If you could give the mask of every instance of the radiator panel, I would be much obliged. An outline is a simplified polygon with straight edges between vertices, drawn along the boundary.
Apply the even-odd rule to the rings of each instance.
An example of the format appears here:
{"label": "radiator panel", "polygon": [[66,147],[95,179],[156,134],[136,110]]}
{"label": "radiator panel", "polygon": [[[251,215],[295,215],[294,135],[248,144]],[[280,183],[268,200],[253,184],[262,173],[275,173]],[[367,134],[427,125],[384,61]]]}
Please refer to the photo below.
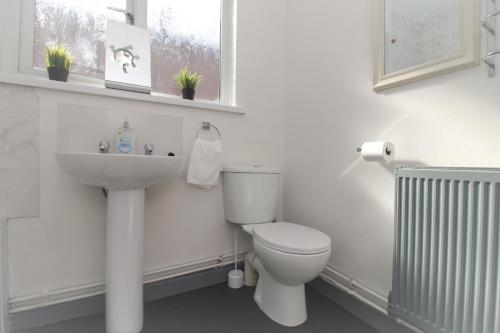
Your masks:
{"label": "radiator panel", "polygon": [[391,313],[428,332],[445,333],[489,333],[500,332],[500,231],[499,224],[500,192],[500,169],[407,168],[403,167],[396,170],[395,231],[395,245]]}

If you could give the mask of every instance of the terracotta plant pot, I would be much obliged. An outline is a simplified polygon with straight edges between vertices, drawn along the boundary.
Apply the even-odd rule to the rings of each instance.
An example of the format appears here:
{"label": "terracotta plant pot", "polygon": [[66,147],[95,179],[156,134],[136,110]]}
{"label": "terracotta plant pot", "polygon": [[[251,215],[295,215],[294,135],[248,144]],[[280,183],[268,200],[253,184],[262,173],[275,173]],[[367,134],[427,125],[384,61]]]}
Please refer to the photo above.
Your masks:
{"label": "terracotta plant pot", "polygon": [[47,68],[49,79],[49,80],[53,80],[58,81],[67,82],[69,71],[63,68],[59,67],[49,67]]}
{"label": "terracotta plant pot", "polygon": [[182,88],[182,97],[183,99],[194,100],[195,94],[195,89],[188,88],[184,88],[183,90]]}

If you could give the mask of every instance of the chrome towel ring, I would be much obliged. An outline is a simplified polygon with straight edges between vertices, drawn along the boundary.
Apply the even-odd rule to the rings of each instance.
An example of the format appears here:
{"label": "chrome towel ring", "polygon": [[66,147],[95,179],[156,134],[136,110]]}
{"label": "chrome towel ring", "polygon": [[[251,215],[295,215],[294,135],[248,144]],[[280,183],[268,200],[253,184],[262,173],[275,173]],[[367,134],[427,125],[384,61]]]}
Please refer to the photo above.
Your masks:
{"label": "chrome towel ring", "polygon": [[204,130],[209,131],[213,128],[214,129],[215,129],[218,135],[219,139],[222,139],[222,136],[220,130],[214,125],[209,122],[202,122],[202,126],[197,130],[196,134],[196,138],[199,138],[200,132]]}

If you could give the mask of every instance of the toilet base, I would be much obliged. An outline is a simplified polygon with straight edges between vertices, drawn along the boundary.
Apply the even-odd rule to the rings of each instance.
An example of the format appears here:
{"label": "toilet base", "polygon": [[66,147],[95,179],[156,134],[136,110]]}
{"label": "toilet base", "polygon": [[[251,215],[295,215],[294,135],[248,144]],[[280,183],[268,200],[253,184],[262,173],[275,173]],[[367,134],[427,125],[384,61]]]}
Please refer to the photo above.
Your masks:
{"label": "toilet base", "polygon": [[295,286],[290,286],[277,282],[259,262],[258,267],[259,277],[256,289],[254,295],[254,300],[265,314],[274,321],[284,326],[291,327],[298,326],[304,323],[307,319],[307,315],[305,293],[305,287],[303,283]]}

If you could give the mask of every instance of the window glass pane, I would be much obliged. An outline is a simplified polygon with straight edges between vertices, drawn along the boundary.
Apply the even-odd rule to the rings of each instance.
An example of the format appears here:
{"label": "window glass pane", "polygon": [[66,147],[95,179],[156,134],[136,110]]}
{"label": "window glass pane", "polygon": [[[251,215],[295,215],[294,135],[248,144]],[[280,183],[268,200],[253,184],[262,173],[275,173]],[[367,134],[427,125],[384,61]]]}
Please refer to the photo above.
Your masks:
{"label": "window glass pane", "polygon": [[180,69],[186,66],[191,70],[203,75],[203,79],[196,91],[196,98],[210,100],[219,100],[220,64],[220,36],[221,0],[148,0],[148,25],[152,35],[152,87],[154,91],[176,95],[180,94],[173,77]]}
{"label": "window glass pane", "polygon": [[125,22],[124,15],[107,9],[108,6],[126,9],[126,0],[36,0],[35,36],[34,51],[34,68],[45,68],[45,48],[46,44],[60,43],[68,47],[76,60],[70,70],[74,73],[97,78],[104,79],[105,53],[105,39],[106,19],[112,19],[121,22]]}

